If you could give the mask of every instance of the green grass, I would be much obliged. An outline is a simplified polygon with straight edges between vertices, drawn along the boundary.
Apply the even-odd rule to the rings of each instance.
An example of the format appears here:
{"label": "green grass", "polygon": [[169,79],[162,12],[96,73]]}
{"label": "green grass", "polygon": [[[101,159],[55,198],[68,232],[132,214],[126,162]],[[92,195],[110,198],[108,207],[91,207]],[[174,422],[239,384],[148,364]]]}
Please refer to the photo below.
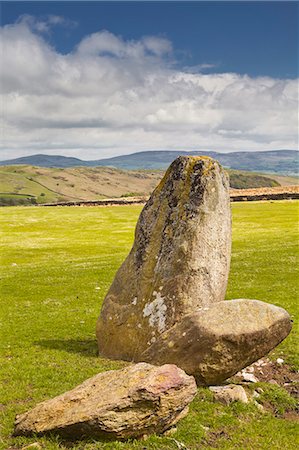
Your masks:
{"label": "green grass", "polygon": [[229,174],[230,181],[230,185],[232,188],[239,189],[257,188],[266,187],[271,187],[280,186],[280,183],[269,176],[257,174],[253,172],[249,172],[233,170],[228,170]]}
{"label": "green grass", "polygon": [[[53,208],[21,207],[1,208],[2,299],[1,308],[2,321],[0,374],[3,385],[0,408],[3,417],[0,432],[2,439],[1,449],[18,448],[38,440],[48,450],[71,448],[57,437],[39,438],[11,438],[14,416],[29,409],[37,403],[66,391],[98,372],[122,367],[124,363],[98,358],[95,338],[95,325],[102,301],[116,271],[131,247],[136,220],[141,210],[140,206],[82,208],[78,207]],[[233,203],[233,247],[230,277],[227,298],[257,298],[286,308],[292,315],[295,321],[292,333],[275,351],[273,357],[279,356],[299,368],[296,349],[298,338],[297,306],[298,294],[297,278],[298,230],[298,201]],[[134,441],[127,443],[108,443],[85,440],[70,446],[75,449],[178,449],[177,440],[190,449],[266,449],[295,449],[295,421],[283,419],[281,413],[287,408],[292,409],[292,400],[279,388],[266,386],[263,398],[274,405],[279,414],[276,418],[272,412],[262,413],[253,404],[225,406],[211,402],[210,392],[202,387],[192,404],[189,415],[181,421],[175,434],[168,437],[151,436],[147,441]]]}
{"label": "green grass", "polygon": [[[7,198],[7,195],[17,194],[13,198],[16,202],[20,197],[20,193],[26,197],[34,197],[38,203],[50,202],[56,200],[56,195],[45,187],[40,185],[36,183],[29,170],[26,172],[25,168],[13,167],[0,167],[0,203],[2,198]],[[42,192],[45,195],[41,196]]]}

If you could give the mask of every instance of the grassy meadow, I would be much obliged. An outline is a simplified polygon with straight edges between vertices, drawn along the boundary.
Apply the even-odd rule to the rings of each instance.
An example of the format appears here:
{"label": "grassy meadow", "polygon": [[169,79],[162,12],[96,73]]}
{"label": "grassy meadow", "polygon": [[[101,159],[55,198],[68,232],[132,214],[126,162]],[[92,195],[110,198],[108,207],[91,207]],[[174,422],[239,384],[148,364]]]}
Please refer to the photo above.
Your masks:
{"label": "grassy meadow", "polygon": [[[2,416],[0,448],[4,450],[21,448],[34,442],[39,442],[42,448],[51,450],[71,448],[79,450],[108,449],[246,449],[296,449],[296,421],[284,416],[285,410],[294,408],[294,400],[280,387],[261,383],[266,400],[271,403],[276,413],[262,411],[252,403],[244,405],[236,403],[229,406],[213,403],[211,394],[207,388],[199,388],[198,395],[191,405],[189,415],[179,423],[176,434],[162,437],[153,436],[144,441],[131,441],[126,443],[85,440],[75,443],[64,442],[57,436],[37,438],[11,437],[15,415],[29,409],[39,402],[65,392],[98,372],[123,367],[125,363],[112,361],[98,357],[95,336],[95,325],[102,301],[116,271],[132,245],[135,223],[141,210],[141,206],[85,207],[13,207],[1,208],[1,266],[2,271],[1,290],[1,315],[2,319],[0,368],[2,389],[0,404],[0,412]],[[293,332],[275,351],[272,357],[281,357],[299,369],[296,348],[298,340],[298,286],[298,225],[298,202],[293,201],[233,203],[233,247],[231,268],[227,298],[250,298],[263,300],[286,308],[294,318]]]}

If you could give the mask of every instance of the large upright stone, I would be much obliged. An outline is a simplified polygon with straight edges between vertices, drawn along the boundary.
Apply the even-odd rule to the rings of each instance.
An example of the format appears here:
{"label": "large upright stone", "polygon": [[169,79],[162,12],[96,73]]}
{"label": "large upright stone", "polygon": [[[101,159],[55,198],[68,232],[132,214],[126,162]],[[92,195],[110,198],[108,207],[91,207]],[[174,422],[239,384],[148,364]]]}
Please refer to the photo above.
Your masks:
{"label": "large upright stone", "polygon": [[102,310],[97,324],[97,336],[100,353],[111,358],[138,361],[144,351],[156,341],[161,334],[180,321],[185,315],[224,299],[229,271],[231,240],[231,221],[228,177],[216,160],[206,157],[184,157],[176,159],[171,165],[160,183],[143,209],[136,227],[134,244],[130,253],[118,271],[103,304]]}

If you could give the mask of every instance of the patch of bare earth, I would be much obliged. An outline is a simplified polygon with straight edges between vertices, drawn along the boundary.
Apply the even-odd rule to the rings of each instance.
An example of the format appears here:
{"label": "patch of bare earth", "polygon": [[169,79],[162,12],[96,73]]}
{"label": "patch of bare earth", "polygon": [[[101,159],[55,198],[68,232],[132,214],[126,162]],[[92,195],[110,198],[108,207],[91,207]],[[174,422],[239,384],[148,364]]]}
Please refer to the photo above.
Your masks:
{"label": "patch of bare earth", "polygon": [[[288,392],[295,399],[299,400],[299,372],[295,370],[289,365],[285,364],[283,360],[278,358],[277,361],[272,361],[266,357],[257,361],[240,372],[230,379],[232,381],[238,383],[249,381],[250,377],[246,381],[246,376],[253,376],[256,382],[264,382],[280,386]],[[297,403],[297,408],[294,410],[286,410],[282,417],[289,420],[294,420],[299,421],[299,403]],[[262,405],[267,409],[275,413],[275,410],[270,402]]]}
{"label": "patch of bare earth", "polygon": [[[230,440],[230,436],[229,435],[225,430],[221,429],[219,430],[213,431],[209,431],[208,435],[205,437],[203,441],[205,445],[207,445],[213,448],[217,448],[219,444],[218,440],[221,439]],[[201,448],[203,447],[199,447],[197,448]]]}

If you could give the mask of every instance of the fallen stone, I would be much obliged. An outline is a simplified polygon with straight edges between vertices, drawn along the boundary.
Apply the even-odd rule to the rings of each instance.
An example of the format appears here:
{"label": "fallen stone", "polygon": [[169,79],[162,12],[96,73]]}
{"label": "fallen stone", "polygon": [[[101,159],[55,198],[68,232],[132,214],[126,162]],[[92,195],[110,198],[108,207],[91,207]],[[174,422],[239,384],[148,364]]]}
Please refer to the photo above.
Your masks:
{"label": "fallen stone", "polygon": [[50,400],[40,403],[33,409],[16,417],[14,435],[22,435],[41,434],[51,432],[72,439],[88,436],[111,439],[126,439],[130,437],[134,438],[153,433],[162,433],[176,424],[188,411],[188,406],[196,394],[196,384],[194,378],[186,375],[184,371],[173,365],[165,365],[161,367],[157,367],[144,363],[139,363],[120,370],[104,372],[94,376],[72,390]]}
{"label": "fallen stone", "polygon": [[281,365],[282,364],[284,363],[284,359],[280,358],[277,358],[276,362]]}
{"label": "fallen stone", "polygon": [[230,384],[231,385],[219,386],[212,386],[209,388],[212,392],[214,397],[214,400],[222,403],[228,405],[233,402],[235,401],[239,401],[243,403],[248,403],[248,398],[245,390],[242,386]]}
{"label": "fallen stone", "polygon": [[103,304],[97,327],[97,335],[99,351],[102,355],[112,358],[139,361],[142,353],[164,333],[180,321],[186,315],[216,302],[224,300],[230,263],[231,235],[231,219],[229,193],[229,181],[224,171],[216,161],[207,157],[193,157],[181,156],[173,162],[143,209],[136,227],[134,244],[130,253],[118,271]]}
{"label": "fallen stone", "polygon": [[[291,327],[290,315],[282,308],[256,300],[239,299],[220,302],[183,317],[181,321],[161,335],[141,356],[142,360],[156,364],[173,363],[180,367],[188,373],[194,375],[198,384],[211,385],[220,383],[269,352],[289,334]],[[251,372],[246,375],[248,381],[254,381],[254,376]]]}

